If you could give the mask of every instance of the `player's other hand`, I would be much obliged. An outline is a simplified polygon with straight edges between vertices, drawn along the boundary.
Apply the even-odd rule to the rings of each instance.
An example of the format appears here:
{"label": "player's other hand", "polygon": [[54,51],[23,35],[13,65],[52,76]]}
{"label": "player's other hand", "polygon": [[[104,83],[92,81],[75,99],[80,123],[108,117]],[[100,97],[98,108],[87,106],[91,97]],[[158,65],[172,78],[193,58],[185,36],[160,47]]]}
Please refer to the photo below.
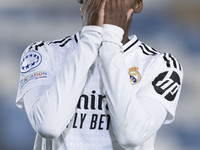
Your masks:
{"label": "player's other hand", "polygon": [[83,26],[93,25],[103,27],[103,26],[105,11],[104,12],[106,1],[108,0],[83,0],[83,7],[81,7],[81,13],[83,21]]}
{"label": "player's other hand", "polygon": [[133,14],[133,9],[131,8],[127,11],[125,4],[125,0],[107,0],[105,7],[105,11],[104,24],[110,24],[115,25],[122,28],[123,30],[127,30],[126,29],[128,25],[128,23],[131,18],[132,12]]}

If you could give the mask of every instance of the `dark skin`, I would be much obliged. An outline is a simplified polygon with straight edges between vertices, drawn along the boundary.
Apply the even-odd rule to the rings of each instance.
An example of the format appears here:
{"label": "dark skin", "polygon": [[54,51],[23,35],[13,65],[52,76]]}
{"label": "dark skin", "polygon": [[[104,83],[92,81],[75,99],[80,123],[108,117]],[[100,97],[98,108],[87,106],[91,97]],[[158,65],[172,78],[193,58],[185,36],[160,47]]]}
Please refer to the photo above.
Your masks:
{"label": "dark skin", "polygon": [[117,26],[123,29],[124,30],[124,34],[123,38],[122,43],[125,44],[129,41],[128,36],[128,34],[130,26],[132,19],[131,19],[134,12],[136,14],[141,12],[143,7],[143,1],[141,0],[78,0],[79,3],[83,4],[83,7],[81,7],[82,16],[83,20],[83,26],[92,25],[103,27],[103,24],[109,24]]}

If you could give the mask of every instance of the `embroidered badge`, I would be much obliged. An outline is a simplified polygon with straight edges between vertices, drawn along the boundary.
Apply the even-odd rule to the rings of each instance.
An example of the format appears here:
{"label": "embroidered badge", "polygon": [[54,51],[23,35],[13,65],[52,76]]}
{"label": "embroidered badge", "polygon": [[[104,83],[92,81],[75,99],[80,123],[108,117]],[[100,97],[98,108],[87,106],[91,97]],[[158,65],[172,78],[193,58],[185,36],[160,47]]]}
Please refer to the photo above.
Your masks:
{"label": "embroidered badge", "polygon": [[130,76],[130,81],[132,85],[136,84],[140,81],[141,77],[140,73],[138,71],[139,68],[134,66],[130,68],[129,67],[129,72],[128,72]]}
{"label": "embroidered badge", "polygon": [[35,68],[40,65],[40,64],[42,61],[42,57],[38,52],[34,51],[29,51],[31,52],[26,53],[23,57],[21,61],[21,72],[24,73],[25,73],[29,71],[34,68]]}

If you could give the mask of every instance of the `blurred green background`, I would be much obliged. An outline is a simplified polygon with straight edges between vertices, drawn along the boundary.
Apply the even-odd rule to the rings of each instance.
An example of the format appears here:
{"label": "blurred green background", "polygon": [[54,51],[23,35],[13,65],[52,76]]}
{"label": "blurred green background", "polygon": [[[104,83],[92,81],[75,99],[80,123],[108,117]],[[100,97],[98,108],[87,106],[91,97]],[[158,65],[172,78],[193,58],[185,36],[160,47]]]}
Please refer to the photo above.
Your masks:
{"label": "blurred green background", "polygon": [[[35,133],[28,120],[24,110],[18,109],[15,105],[15,100],[18,86],[20,70],[20,58],[23,51],[30,44],[42,40],[53,40],[62,38],[75,33],[81,29],[81,21],[79,7],[81,6],[74,0],[36,0],[32,1],[28,0],[0,0],[0,86],[0,150],[31,150],[33,147]],[[184,80],[182,92],[177,110],[176,119],[172,124],[163,126],[158,133],[157,137],[156,146],[156,150],[199,150],[200,148],[200,86],[200,0],[144,0],[144,7],[143,12],[137,15],[133,16],[133,23],[131,27],[130,34],[136,34],[140,40],[162,52],[168,52],[175,56],[181,63],[184,69]]]}

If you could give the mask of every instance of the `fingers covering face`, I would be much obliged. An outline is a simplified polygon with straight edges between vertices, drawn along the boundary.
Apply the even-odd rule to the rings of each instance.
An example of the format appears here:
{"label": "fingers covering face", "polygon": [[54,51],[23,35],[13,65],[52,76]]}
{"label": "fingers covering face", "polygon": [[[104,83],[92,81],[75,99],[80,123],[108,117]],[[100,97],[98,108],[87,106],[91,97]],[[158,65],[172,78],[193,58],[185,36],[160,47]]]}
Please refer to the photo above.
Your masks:
{"label": "fingers covering face", "polygon": [[104,12],[107,0],[101,0],[99,5],[99,9],[102,13],[102,10]]}
{"label": "fingers covering face", "polygon": [[108,6],[105,6],[109,9],[120,8],[121,9],[125,8],[125,0],[107,0],[106,5],[108,4]]}

